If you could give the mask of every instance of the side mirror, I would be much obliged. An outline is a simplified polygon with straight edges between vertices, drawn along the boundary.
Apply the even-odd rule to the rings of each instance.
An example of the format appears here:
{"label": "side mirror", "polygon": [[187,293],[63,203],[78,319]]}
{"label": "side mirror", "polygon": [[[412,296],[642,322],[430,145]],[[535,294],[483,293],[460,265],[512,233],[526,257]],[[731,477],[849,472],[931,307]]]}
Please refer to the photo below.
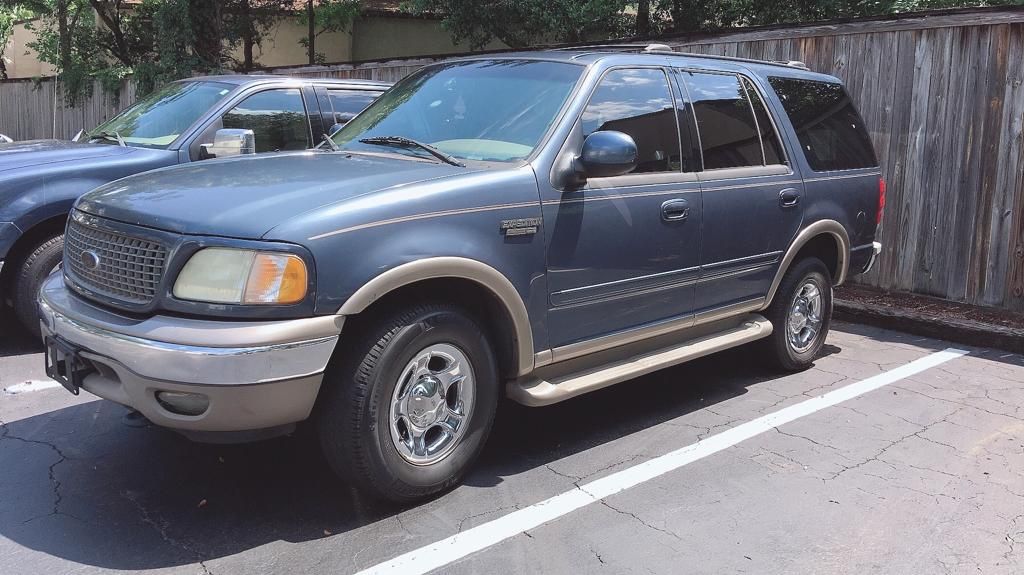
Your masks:
{"label": "side mirror", "polygon": [[616,131],[600,131],[590,134],[584,141],[581,153],[574,161],[575,171],[584,178],[597,177],[609,177],[627,174],[635,169],[638,164],[638,152],[636,144],[632,137],[624,133]]}
{"label": "side mirror", "polygon": [[0,134],[0,143],[12,143],[15,141],[3,134]]}
{"label": "side mirror", "polygon": [[202,144],[203,156],[206,158],[223,158],[256,153],[254,131],[249,129],[221,129],[216,131],[213,144]]}

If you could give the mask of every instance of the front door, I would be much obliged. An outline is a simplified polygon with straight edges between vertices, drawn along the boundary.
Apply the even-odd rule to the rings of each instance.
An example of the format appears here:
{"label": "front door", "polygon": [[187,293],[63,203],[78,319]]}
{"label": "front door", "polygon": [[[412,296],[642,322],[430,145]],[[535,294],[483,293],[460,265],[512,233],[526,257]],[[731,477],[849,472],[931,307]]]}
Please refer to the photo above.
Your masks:
{"label": "front door", "polygon": [[605,178],[591,178],[581,189],[562,192],[551,190],[543,205],[546,230],[549,298],[548,332],[556,357],[560,346],[574,344],[672,318],[686,318],[693,312],[694,285],[699,273],[701,206],[699,184],[692,166],[691,123],[683,125],[685,147],[681,147],[677,97],[665,69],[655,67],[610,69],[598,84],[576,126],[578,142],[597,130],[615,130],[632,136],[638,147],[638,168],[628,175]]}
{"label": "front door", "polygon": [[695,308],[697,321],[714,318],[739,308],[755,309],[762,303],[786,249],[801,226],[803,183],[791,168],[759,91],[749,79],[737,74],[700,71],[678,71],[691,99],[700,138],[704,167],[700,175],[703,201],[703,221],[701,275],[696,292]]}

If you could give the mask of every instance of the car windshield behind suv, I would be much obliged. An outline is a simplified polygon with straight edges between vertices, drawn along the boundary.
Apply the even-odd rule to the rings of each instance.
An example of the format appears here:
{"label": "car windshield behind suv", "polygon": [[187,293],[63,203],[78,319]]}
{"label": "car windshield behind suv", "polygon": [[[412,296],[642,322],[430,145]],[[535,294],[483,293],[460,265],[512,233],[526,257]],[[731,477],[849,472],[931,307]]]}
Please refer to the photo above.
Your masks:
{"label": "car windshield behind suv", "polygon": [[165,149],[170,145],[204,113],[209,110],[232,90],[232,85],[216,82],[198,81],[172,83],[141,100],[88,134],[90,141],[102,140],[116,143],[119,136],[126,144]]}
{"label": "car windshield behind suv", "polygon": [[[495,161],[512,161],[526,159],[538,144],[572,91],[584,68],[570,63],[506,59],[465,61],[430,67],[406,78],[351,122],[334,137],[336,143],[348,150],[381,151],[380,145],[364,142],[370,138],[402,137],[429,145],[452,157],[470,160]],[[405,154],[423,155],[423,151],[413,147],[401,148]]]}

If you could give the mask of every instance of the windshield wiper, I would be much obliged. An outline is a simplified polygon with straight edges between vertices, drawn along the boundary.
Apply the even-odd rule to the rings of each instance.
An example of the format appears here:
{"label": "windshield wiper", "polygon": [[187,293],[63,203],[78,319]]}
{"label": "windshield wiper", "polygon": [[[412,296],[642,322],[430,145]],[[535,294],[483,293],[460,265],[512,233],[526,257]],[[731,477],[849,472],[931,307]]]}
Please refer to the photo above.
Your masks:
{"label": "windshield wiper", "polygon": [[90,134],[89,137],[90,140],[97,139],[102,139],[112,141],[116,141],[120,147],[127,147],[125,142],[118,132],[104,132],[98,132],[94,134]]}
{"label": "windshield wiper", "polygon": [[326,134],[322,134],[322,142],[313,149],[320,149],[326,144],[333,152],[337,152],[343,150],[331,137]]}
{"label": "windshield wiper", "polygon": [[448,164],[460,167],[465,167],[465,164],[457,160],[453,157],[430,145],[408,138],[401,136],[380,136],[361,139],[358,142],[369,144],[400,147],[407,148],[418,148],[427,152],[436,158]]}

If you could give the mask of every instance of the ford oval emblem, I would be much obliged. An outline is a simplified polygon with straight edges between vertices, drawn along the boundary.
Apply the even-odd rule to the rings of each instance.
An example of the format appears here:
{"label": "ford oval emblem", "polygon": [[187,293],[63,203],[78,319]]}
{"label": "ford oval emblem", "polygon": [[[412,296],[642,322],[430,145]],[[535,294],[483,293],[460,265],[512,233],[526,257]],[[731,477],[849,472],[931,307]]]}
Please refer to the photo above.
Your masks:
{"label": "ford oval emblem", "polygon": [[100,268],[100,257],[96,252],[85,250],[87,251],[82,251],[79,257],[81,262],[87,269],[96,270]]}

